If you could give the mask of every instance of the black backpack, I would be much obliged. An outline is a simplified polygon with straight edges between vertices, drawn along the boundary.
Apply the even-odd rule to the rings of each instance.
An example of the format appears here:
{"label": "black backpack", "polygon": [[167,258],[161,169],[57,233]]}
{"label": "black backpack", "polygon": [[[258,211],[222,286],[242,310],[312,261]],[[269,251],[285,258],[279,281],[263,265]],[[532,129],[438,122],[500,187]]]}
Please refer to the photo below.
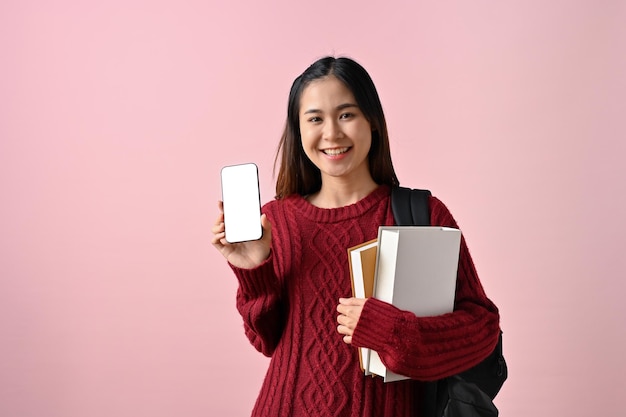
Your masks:
{"label": "black backpack", "polygon": [[[497,345],[492,353],[484,360],[473,368],[456,375],[438,381],[425,383],[423,391],[422,415],[426,417],[498,417],[498,410],[492,402],[509,375],[502,349],[502,332]],[[391,192],[391,205],[396,225],[430,226],[430,218],[429,201],[431,194],[429,190],[412,189],[401,187],[394,187]]]}

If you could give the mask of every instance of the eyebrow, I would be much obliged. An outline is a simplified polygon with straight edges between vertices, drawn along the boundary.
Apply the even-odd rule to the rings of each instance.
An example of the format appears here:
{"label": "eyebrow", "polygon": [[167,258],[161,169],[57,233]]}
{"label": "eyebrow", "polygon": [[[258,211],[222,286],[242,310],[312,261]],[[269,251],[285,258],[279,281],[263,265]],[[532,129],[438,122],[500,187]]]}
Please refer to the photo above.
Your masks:
{"label": "eyebrow", "polygon": [[[347,108],[356,107],[358,108],[358,105],[353,103],[345,103],[336,107],[336,110],[343,110]],[[322,113],[322,111],[318,109],[308,109],[302,114]]]}

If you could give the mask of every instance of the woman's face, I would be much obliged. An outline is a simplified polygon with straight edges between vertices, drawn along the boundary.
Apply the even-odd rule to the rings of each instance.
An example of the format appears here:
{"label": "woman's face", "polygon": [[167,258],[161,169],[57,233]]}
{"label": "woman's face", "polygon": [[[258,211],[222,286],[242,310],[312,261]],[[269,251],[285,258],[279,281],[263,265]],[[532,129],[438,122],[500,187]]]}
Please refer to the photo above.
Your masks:
{"label": "woman's face", "polygon": [[303,148],[307,156],[321,172],[323,182],[331,178],[352,181],[362,181],[371,178],[368,163],[368,155],[372,141],[372,133],[370,124],[364,116],[357,104],[353,94],[341,81],[332,75],[321,79],[313,81],[303,90],[300,102],[299,122]]}

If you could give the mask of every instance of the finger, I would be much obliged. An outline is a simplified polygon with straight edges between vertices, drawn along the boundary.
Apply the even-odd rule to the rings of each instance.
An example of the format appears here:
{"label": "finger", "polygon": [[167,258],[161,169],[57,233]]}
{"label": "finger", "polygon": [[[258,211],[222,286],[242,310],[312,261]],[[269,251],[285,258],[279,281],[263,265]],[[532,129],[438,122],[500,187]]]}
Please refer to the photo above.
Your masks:
{"label": "finger", "polygon": [[212,230],[213,234],[223,230],[225,226],[224,225],[224,217],[223,213],[220,213],[215,220],[213,224]]}
{"label": "finger", "polygon": [[364,299],[354,298],[356,297],[351,297],[349,298],[340,298],[339,301],[340,304],[348,306],[357,306],[362,304],[363,300]]}
{"label": "finger", "polygon": [[222,231],[222,233],[218,233],[213,236],[212,243],[215,246],[224,246],[225,235]]}
{"label": "finger", "polygon": [[341,325],[348,329],[351,332],[356,328],[357,322],[353,317],[344,315],[341,315],[337,316],[337,322]]}
{"label": "finger", "polygon": [[344,316],[350,316],[352,313],[353,306],[349,306],[340,304],[337,306],[337,312]]}
{"label": "finger", "polygon": [[337,307],[337,311],[343,315],[348,316],[352,315],[354,311],[355,306],[354,305],[340,304]]}
{"label": "finger", "polygon": [[347,335],[343,337],[343,339],[344,343],[348,344],[352,344],[352,336],[349,336]]}
{"label": "finger", "polygon": [[267,235],[271,237],[271,233],[272,227],[271,223],[267,217],[266,214],[262,214],[261,217],[261,224],[264,231]]}
{"label": "finger", "polygon": [[353,330],[343,325],[338,325],[337,328],[337,332],[342,335],[346,335],[350,336],[353,334]]}
{"label": "finger", "polygon": [[221,233],[225,231],[224,223],[219,221],[217,221],[213,226],[211,230],[213,234],[216,234]]}

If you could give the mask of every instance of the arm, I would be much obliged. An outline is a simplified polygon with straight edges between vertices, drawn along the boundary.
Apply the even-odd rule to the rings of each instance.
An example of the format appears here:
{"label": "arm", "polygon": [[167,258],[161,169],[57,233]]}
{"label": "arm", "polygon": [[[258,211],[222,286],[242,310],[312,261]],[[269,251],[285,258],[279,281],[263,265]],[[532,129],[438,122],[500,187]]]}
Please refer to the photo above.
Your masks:
{"label": "arm", "polygon": [[[400,310],[391,305],[375,299],[369,299],[364,305],[352,338],[352,343],[358,346],[372,348],[378,352],[383,362],[392,371],[420,380],[435,380],[461,372],[477,364],[491,353],[497,342],[499,334],[499,316],[497,308],[486,296],[478,277],[464,238],[462,238],[461,245],[454,312],[436,317],[417,317],[412,313]],[[445,206],[435,198],[431,198],[431,221],[433,225],[456,227],[456,223]]]}
{"label": "arm", "polygon": [[220,201],[218,206],[220,213],[212,229],[213,235],[212,244],[226,259],[239,281],[236,304],[244,322],[244,328],[246,335],[255,348],[265,355],[270,357],[274,350],[282,333],[284,315],[281,300],[281,288],[279,280],[274,271],[273,264],[274,257],[271,250],[272,240],[272,229],[270,221],[264,213],[262,216],[263,236],[260,240],[230,244],[225,239],[223,206]]}
{"label": "arm", "polygon": [[284,305],[282,301],[280,281],[274,272],[272,254],[269,259],[254,269],[244,269],[231,266],[239,282],[236,299],[236,306],[244,321],[244,331],[253,346],[260,352],[267,356],[272,355],[280,339],[284,326]]}

